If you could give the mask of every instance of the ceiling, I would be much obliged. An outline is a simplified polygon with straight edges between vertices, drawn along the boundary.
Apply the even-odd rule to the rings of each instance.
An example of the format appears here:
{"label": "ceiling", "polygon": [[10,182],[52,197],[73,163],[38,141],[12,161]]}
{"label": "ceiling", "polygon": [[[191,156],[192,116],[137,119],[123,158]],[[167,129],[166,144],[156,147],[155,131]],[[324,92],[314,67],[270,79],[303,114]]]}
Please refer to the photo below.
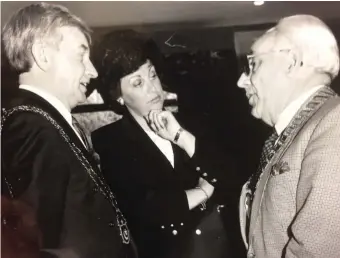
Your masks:
{"label": "ceiling", "polygon": [[[340,2],[266,2],[261,6],[254,6],[253,1],[225,1],[221,2],[207,1],[188,1],[184,2],[176,1],[96,1],[67,1],[63,2],[52,2],[62,4],[81,17],[92,27],[133,26],[141,26],[174,24],[189,23],[200,24],[203,26],[229,26],[255,24],[272,22],[284,16],[301,13],[313,14],[325,19],[335,19],[340,18]],[[29,1],[22,2],[16,1],[6,2],[1,1],[1,22],[4,23],[14,11],[33,2]]]}

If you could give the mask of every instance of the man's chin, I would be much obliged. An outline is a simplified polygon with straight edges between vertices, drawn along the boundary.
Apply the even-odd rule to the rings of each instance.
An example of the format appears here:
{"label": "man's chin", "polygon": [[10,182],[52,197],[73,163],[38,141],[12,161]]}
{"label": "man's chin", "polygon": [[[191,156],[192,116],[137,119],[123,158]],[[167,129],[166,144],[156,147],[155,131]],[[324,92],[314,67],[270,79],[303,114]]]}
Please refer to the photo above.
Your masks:
{"label": "man's chin", "polygon": [[87,103],[87,98],[85,94],[82,94],[79,98],[78,105],[88,104]]}
{"label": "man's chin", "polygon": [[261,118],[259,114],[256,109],[256,106],[254,106],[253,108],[252,106],[251,112],[252,116],[258,119],[260,119]]}

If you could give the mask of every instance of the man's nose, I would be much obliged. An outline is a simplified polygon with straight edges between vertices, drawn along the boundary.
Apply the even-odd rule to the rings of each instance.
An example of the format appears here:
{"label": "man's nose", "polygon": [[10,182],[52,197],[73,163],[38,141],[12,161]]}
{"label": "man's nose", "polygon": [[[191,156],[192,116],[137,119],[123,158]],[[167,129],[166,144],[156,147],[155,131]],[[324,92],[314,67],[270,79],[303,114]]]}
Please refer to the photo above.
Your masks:
{"label": "man's nose", "polygon": [[89,78],[94,79],[98,77],[98,73],[94,66],[93,65],[91,61],[90,60],[86,70],[86,74],[87,74]]}
{"label": "man's nose", "polygon": [[250,78],[250,77],[243,72],[240,77],[237,83],[237,86],[240,88],[246,88],[250,86],[251,85]]}

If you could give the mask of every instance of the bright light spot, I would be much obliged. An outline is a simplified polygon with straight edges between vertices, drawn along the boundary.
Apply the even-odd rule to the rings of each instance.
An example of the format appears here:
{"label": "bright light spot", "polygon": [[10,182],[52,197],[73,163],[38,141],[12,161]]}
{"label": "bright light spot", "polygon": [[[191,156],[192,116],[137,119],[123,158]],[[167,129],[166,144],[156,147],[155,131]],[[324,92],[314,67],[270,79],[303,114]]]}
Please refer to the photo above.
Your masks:
{"label": "bright light spot", "polygon": [[254,1],[254,5],[256,6],[260,6],[264,4],[264,1]]}

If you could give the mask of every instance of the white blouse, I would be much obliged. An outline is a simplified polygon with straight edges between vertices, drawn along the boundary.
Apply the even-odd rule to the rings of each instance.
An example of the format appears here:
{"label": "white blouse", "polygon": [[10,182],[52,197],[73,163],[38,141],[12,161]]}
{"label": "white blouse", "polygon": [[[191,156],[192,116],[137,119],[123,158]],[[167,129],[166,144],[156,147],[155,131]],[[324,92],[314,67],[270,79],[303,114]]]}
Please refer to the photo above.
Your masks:
{"label": "white blouse", "polygon": [[172,146],[170,141],[165,139],[164,139],[156,134],[152,131],[150,130],[145,131],[147,134],[156,145],[169,161],[171,164],[173,168],[174,166],[174,154]]}

